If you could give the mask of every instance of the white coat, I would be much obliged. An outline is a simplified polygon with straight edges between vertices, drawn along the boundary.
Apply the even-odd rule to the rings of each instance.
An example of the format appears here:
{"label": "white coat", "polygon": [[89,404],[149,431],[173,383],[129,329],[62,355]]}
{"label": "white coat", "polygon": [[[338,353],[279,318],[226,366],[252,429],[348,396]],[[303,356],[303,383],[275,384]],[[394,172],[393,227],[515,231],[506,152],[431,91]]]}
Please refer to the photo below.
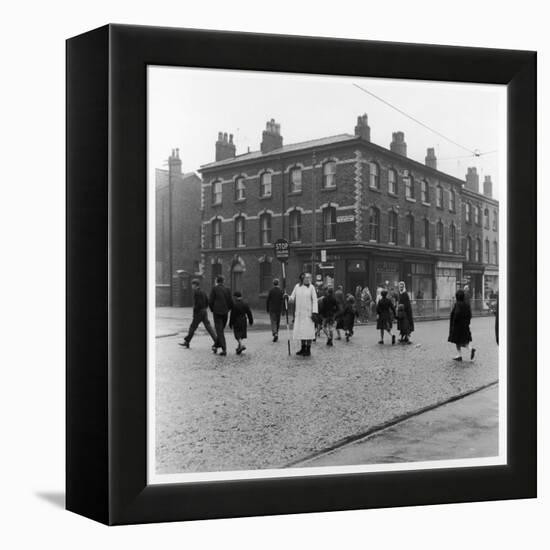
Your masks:
{"label": "white coat", "polygon": [[293,339],[298,340],[313,340],[315,337],[315,328],[314,323],[311,317],[313,313],[318,313],[317,295],[314,287],[311,283],[309,286],[297,284],[294,288],[289,301],[295,305],[295,317],[293,331]]}

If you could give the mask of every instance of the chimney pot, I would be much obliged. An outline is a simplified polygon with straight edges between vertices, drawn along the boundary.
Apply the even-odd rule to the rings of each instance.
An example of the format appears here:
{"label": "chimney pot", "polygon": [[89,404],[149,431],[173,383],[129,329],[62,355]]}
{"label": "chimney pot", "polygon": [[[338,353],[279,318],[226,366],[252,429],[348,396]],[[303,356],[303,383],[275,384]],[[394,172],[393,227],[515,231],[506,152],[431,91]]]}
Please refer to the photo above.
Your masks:
{"label": "chimney pot", "polygon": [[283,139],[280,133],[280,124],[275,122],[275,119],[272,119],[266,123],[266,129],[262,133],[262,140],[260,148],[262,153],[266,153],[282,147],[283,143]]}
{"label": "chimney pot", "polygon": [[215,160],[218,161],[224,160],[230,158],[234,158],[236,154],[236,148],[233,142],[233,134],[229,134],[230,138],[228,140],[228,134],[225,132],[218,132],[218,139],[215,145]]}
{"label": "chimney pot", "polygon": [[406,157],[407,155],[407,147],[406,143],[404,139],[404,134],[402,131],[392,132],[392,141],[390,145],[390,150],[395,153],[399,154]]}
{"label": "chimney pot", "polygon": [[368,124],[368,118],[366,113],[357,117],[357,124],[355,128],[355,135],[367,141],[370,141],[370,128]]}
{"label": "chimney pot", "polygon": [[465,187],[468,189],[477,193],[479,193],[479,176],[477,173],[477,167],[468,167],[466,177],[466,183]]}
{"label": "chimney pot", "polygon": [[433,148],[427,148],[427,153],[425,159],[425,165],[434,169],[437,169],[437,159],[435,155],[435,149]]}

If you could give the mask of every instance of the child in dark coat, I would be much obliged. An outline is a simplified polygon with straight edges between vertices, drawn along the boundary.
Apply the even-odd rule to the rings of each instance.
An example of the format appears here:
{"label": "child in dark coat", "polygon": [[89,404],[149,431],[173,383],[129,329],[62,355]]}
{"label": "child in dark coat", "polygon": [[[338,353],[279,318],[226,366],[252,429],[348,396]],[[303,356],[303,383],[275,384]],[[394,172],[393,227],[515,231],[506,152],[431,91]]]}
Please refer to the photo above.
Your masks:
{"label": "child in dark coat", "polygon": [[353,336],[354,330],[354,324],[357,314],[356,301],[353,295],[347,294],[346,301],[344,309],[342,313],[343,326],[345,333],[346,342],[349,342],[350,337]]}
{"label": "child in dark coat", "polygon": [[381,291],[381,297],[377,304],[376,310],[378,315],[377,324],[377,329],[380,330],[380,337],[379,344],[384,344],[384,332],[386,331],[391,337],[391,341],[392,345],[395,344],[395,336],[392,331],[393,320],[396,315],[395,307],[392,301],[387,296],[389,292],[385,289]]}
{"label": "child in dark coat", "polygon": [[247,335],[247,318],[250,326],[253,326],[253,317],[249,306],[242,298],[241,292],[235,291],[233,295],[235,299],[233,307],[231,311],[229,322],[229,327],[233,329],[235,337],[238,343],[236,351],[239,356],[247,347],[242,344],[242,340],[246,339]]}
{"label": "child in dark coat", "polygon": [[451,312],[450,321],[449,334],[448,341],[456,345],[457,355],[453,359],[456,361],[462,361],[462,357],[461,348],[465,348],[470,351],[470,360],[474,359],[476,348],[469,346],[472,339],[470,328],[471,316],[472,318],[470,304],[467,302],[464,290],[458,290],[456,293],[456,302]]}

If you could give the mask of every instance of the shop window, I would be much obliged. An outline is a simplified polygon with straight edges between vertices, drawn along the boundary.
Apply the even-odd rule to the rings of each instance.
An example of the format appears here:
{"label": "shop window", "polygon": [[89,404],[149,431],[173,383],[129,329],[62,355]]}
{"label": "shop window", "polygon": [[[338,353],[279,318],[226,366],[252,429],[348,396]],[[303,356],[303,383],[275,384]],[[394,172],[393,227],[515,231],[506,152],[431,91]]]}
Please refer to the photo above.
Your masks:
{"label": "shop window", "polygon": [[261,245],[271,244],[272,226],[272,218],[269,213],[265,213],[260,216],[260,241]]}
{"label": "shop window", "polygon": [[388,214],[388,226],[389,230],[388,241],[391,244],[397,244],[398,240],[398,216],[396,212],[390,211]]}
{"label": "shop window", "polygon": [[369,240],[372,241],[379,242],[380,215],[379,210],[372,206],[369,210]]}
{"label": "shop window", "polygon": [[331,189],[336,187],[336,162],[332,161],[328,161],[323,166],[323,189]]}
{"label": "shop window", "polygon": [[245,181],[244,177],[240,176],[236,178],[235,183],[235,199],[236,201],[240,201],[245,199]]}
{"label": "shop window", "polygon": [[245,247],[245,220],[244,216],[238,216],[235,220],[235,247]]}
{"label": "shop window", "polygon": [[325,241],[336,240],[336,208],[332,207],[326,207],[323,211],[323,240]]}
{"label": "shop window", "polygon": [[214,219],[211,224],[212,230],[212,248],[217,249],[222,248],[222,223],[220,219]]}
{"label": "shop window", "polygon": [[289,219],[289,232],[290,232],[289,236],[291,242],[301,242],[301,229],[302,231],[301,222],[301,212],[298,210],[294,210],[290,212]]}

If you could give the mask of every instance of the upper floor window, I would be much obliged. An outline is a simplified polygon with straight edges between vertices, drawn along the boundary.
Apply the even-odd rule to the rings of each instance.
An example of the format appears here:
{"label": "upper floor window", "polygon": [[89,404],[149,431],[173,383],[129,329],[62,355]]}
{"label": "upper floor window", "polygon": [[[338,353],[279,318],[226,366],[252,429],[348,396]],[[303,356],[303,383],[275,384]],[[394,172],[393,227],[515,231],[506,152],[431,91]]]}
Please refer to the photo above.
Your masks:
{"label": "upper floor window", "polygon": [[336,240],[336,208],[332,207],[326,207],[323,211],[323,241]]}
{"label": "upper floor window", "polygon": [[498,213],[495,209],[493,212],[493,231],[497,231],[498,223]]}
{"label": "upper floor window", "polygon": [[217,205],[222,203],[222,182],[219,180],[217,180],[213,182],[212,187],[212,203],[213,205]]}
{"label": "upper floor window", "polygon": [[369,208],[369,240],[378,242],[379,240],[380,218],[380,214],[378,209],[374,207]]}
{"label": "upper floor window", "polygon": [[429,189],[428,182],[425,180],[421,180],[421,201],[424,203],[429,203],[430,198],[429,197]]}
{"label": "upper floor window", "polygon": [[265,213],[260,216],[260,241],[261,245],[271,244],[272,226],[272,219],[271,214]]}
{"label": "upper floor window", "polygon": [[301,241],[301,211],[297,210],[290,211],[289,220],[289,236],[291,242],[297,242]]}
{"label": "upper floor window", "polygon": [[397,178],[396,171],[393,169],[389,169],[388,172],[388,192],[392,194],[397,194]]}
{"label": "upper floor window", "polygon": [[448,251],[454,253],[456,250],[456,228],[454,224],[455,223],[451,223],[449,230],[449,234]]}
{"label": "upper floor window", "polygon": [[490,244],[488,239],[486,239],[484,245],[484,260],[486,264],[490,263]]}
{"label": "upper floor window", "polygon": [[436,207],[441,208],[443,208],[443,190],[441,186],[437,184],[436,191]]}
{"label": "upper floor window", "polygon": [[468,236],[465,241],[465,256],[467,261],[471,261],[472,257],[472,242],[471,237]]}
{"label": "upper floor window", "polygon": [[222,223],[220,219],[214,219],[211,224],[212,230],[212,248],[218,249],[222,247],[222,227],[221,223]]}
{"label": "upper floor window", "polygon": [[414,199],[414,181],[412,177],[411,176],[407,176],[403,178],[405,189],[405,194],[406,198],[413,199]]}
{"label": "upper floor window", "polygon": [[474,222],[475,224],[480,225],[480,210],[478,206],[474,205],[473,210]]}
{"label": "upper floor window", "polygon": [[421,236],[421,247],[424,248],[428,249],[429,247],[429,235],[430,223],[428,219],[424,219],[423,224],[423,230]]}
{"label": "upper floor window", "polygon": [[491,228],[490,227],[489,215],[489,211],[486,207],[484,210],[484,227],[487,229]]}
{"label": "upper floor window", "polygon": [[245,181],[244,177],[240,176],[236,178],[235,183],[235,200],[237,201],[246,199],[245,198]]}
{"label": "upper floor window", "polygon": [[388,224],[389,232],[388,239],[389,243],[393,244],[397,244],[398,234],[398,216],[396,212],[390,211],[388,214]]}
{"label": "upper floor window", "polygon": [[465,219],[467,223],[471,223],[471,204],[468,202],[466,202],[464,206],[465,210]]}
{"label": "upper floor window", "polygon": [[302,170],[297,167],[290,170],[290,193],[298,193],[302,191]]}
{"label": "upper floor window", "polygon": [[272,193],[272,177],[270,172],[264,172],[260,178],[260,197],[270,197]]}
{"label": "upper floor window", "polygon": [[327,161],[323,166],[323,188],[328,189],[336,187],[336,162],[332,161]]}
{"label": "upper floor window", "polygon": [[235,220],[235,247],[241,247],[245,246],[245,220],[244,216],[238,216]]}
{"label": "upper floor window", "polygon": [[481,262],[481,241],[478,237],[475,241],[474,254],[474,261],[477,262]]}
{"label": "upper floor window", "polygon": [[493,264],[497,265],[498,263],[498,245],[497,241],[494,241],[493,244]]}
{"label": "upper floor window", "polygon": [[408,215],[406,219],[406,242],[407,246],[411,247],[415,247],[415,223],[413,215]]}
{"label": "upper floor window", "polygon": [[443,250],[443,224],[440,220],[436,225],[436,241],[435,245],[436,250],[440,251]]}
{"label": "upper floor window", "polygon": [[379,169],[379,165],[375,162],[369,162],[369,185],[371,188],[378,189],[380,188]]}
{"label": "upper floor window", "polygon": [[454,190],[450,188],[449,193],[449,210],[453,212],[457,211],[456,210],[456,195]]}

